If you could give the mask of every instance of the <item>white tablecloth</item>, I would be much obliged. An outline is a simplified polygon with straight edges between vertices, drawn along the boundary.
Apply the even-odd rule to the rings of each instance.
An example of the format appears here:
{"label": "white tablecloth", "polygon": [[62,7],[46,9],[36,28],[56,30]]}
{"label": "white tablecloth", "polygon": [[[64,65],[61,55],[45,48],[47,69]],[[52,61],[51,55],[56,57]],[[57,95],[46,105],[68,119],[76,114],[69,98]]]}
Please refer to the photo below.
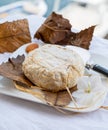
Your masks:
{"label": "white tablecloth", "polygon": [[[108,130],[108,110],[100,109],[96,111],[88,113],[79,113],[67,112],[67,114],[64,114],[59,112],[53,108],[51,107],[33,102],[8,96],[1,94],[0,95],[0,130]],[[91,44],[90,51],[92,53],[99,54],[108,58],[108,41],[98,38],[93,38],[93,40]],[[5,54],[4,55],[0,55],[0,61],[5,59],[5,58],[9,56],[10,55]],[[108,104],[108,96],[104,104]]]}

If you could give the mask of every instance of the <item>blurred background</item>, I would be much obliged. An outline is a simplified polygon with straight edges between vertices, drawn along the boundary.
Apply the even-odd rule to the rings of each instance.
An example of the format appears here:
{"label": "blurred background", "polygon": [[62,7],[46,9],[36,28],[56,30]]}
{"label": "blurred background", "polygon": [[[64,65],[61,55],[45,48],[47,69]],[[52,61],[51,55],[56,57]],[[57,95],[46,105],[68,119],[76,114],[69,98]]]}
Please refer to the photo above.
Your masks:
{"label": "blurred background", "polygon": [[2,19],[9,16],[18,14],[19,15],[25,16],[33,14],[40,15],[44,17],[48,17],[51,13],[53,11],[54,11],[63,15],[64,17],[69,19],[72,25],[72,27],[78,30],[81,30],[89,27],[93,25],[97,25],[96,29],[95,30],[94,35],[97,36],[107,39],[108,39],[108,22],[107,24],[108,18],[108,0],[0,0],[0,19]]}

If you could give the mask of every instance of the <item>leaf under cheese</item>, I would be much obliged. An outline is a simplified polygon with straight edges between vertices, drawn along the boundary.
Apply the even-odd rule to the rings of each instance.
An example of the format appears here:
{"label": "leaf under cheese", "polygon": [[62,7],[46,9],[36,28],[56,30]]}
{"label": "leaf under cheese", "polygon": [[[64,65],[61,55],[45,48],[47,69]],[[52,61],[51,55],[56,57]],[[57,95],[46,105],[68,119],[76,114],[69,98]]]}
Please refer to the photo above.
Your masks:
{"label": "leaf under cheese", "polygon": [[[45,100],[46,102],[47,103],[51,105],[58,106],[62,106],[62,107],[67,105],[73,100],[70,97],[70,96],[67,91],[67,90],[62,91],[54,93],[55,92],[51,92],[43,90],[40,87],[36,86],[29,81],[25,76],[22,70],[22,64],[25,58],[25,56],[23,55],[21,56],[17,56],[16,58],[12,58],[7,61],[9,62],[3,63],[0,65],[0,75],[1,75],[8,78],[12,80],[14,80],[15,85],[17,89],[21,91],[26,92],[33,95],[38,98],[42,100],[42,101]],[[76,90],[76,86],[70,89],[71,93]],[[39,90],[40,91],[35,91],[35,89]]]}
{"label": "leaf under cheese", "polygon": [[24,61],[25,57],[24,55],[20,56],[17,56],[17,58],[9,58],[8,62],[4,63],[3,62],[0,66],[0,75],[1,75],[10,79],[17,81],[19,81],[28,85],[33,85],[25,76],[22,70],[22,62]]}
{"label": "leaf under cheese", "polygon": [[[46,102],[48,105],[55,106],[63,107],[69,104],[72,100],[69,94],[66,90],[57,92],[53,92],[45,91],[37,87],[35,89],[35,85],[34,88],[28,86],[20,82],[15,81],[14,84],[16,88],[17,89],[24,92],[28,93],[38,98],[43,102]],[[76,85],[75,87],[71,88],[70,91],[71,93],[77,89]]]}

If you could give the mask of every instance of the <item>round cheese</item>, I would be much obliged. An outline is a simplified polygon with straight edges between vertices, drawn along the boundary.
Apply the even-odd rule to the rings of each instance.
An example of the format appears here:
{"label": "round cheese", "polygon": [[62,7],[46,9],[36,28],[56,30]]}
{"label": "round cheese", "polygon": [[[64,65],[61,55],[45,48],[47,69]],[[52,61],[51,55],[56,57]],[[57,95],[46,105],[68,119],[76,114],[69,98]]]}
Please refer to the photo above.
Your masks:
{"label": "round cheese", "polygon": [[23,63],[22,68],[23,71],[26,77],[32,82],[39,87],[40,87],[45,90],[56,92],[61,91],[59,90],[64,90],[67,88],[65,87],[71,88],[75,86],[77,82],[77,79],[83,75],[84,73],[84,64],[82,59],[79,54],[78,54],[74,51],[62,46],[56,45],[47,44],[43,46],[30,52],[26,57]]}

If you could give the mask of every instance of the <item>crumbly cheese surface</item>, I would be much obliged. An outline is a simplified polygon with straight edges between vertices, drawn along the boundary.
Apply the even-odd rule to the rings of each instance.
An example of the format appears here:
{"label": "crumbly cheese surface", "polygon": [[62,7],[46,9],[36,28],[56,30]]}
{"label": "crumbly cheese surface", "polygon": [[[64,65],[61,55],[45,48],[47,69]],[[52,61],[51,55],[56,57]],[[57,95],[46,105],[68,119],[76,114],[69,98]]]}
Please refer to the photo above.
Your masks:
{"label": "crumbly cheese surface", "polygon": [[84,65],[83,61],[79,55],[75,52],[65,47],[57,45],[53,45],[47,44],[35,50],[34,50],[28,54],[23,63],[22,69],[23,69],[24,74],[36,85],[46,90],[57,92],[58,91],[66,89],[66,87],[70,88],[76,85],[77,79],[84,74]]}

